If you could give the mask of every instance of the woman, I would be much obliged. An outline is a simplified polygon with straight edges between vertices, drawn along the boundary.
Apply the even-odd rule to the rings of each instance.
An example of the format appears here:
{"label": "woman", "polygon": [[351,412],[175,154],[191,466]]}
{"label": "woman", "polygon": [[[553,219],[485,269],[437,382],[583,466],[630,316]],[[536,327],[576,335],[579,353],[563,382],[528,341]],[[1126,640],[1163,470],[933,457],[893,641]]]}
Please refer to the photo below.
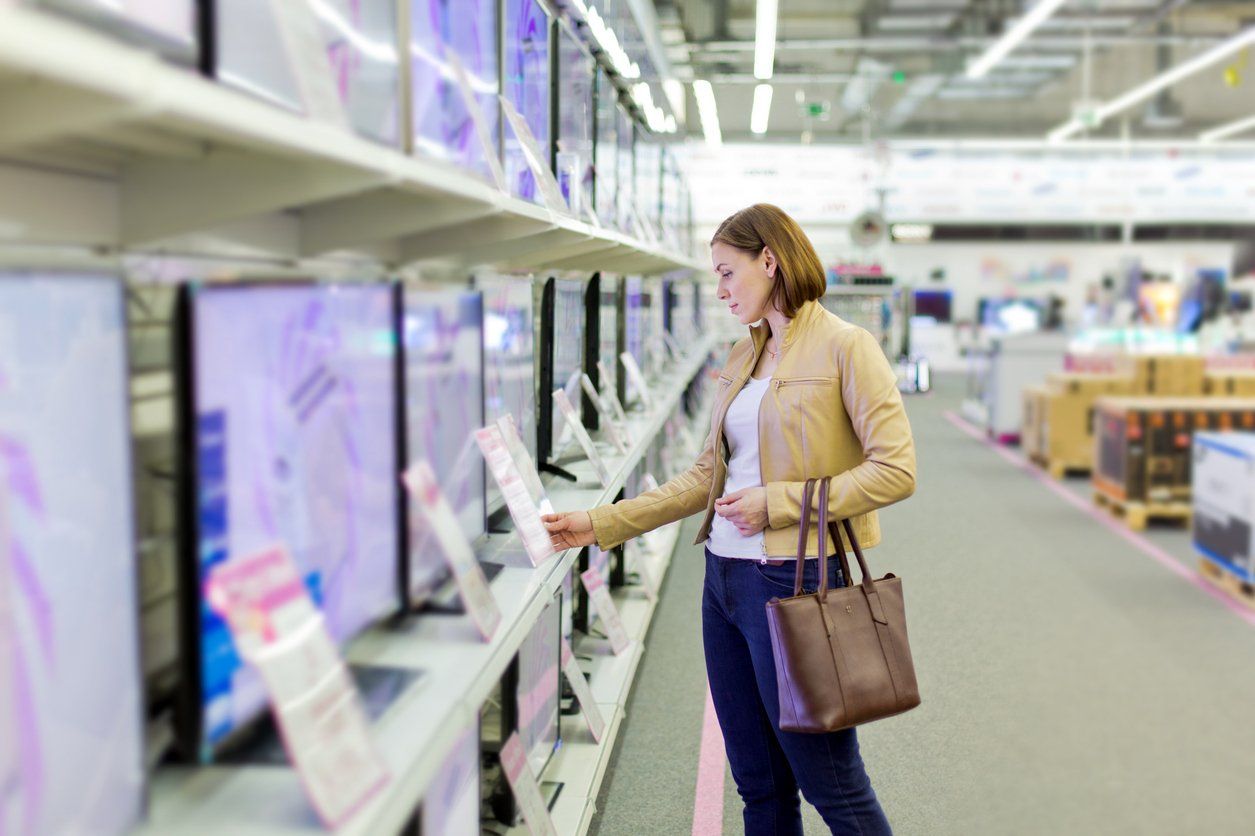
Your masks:
{"label": "woman", "polygon": [[[823,735],[780,731],[777,682],[765,611],[769,599],[792,595],[803,487],[806,479],[832,476],[828,512],[831,519],[849,518],[864,548],[880,540],[876,510],[912,495],[915,484],[915,448],[893,371],[872,335],[827,312],[817,301],[825,291],[825,274],[817,254],[798,224],[777,207],[758,203],[723,221],[710,242],[719,298],[750,332],[733,347],[720,378],[708,438],[696,464],[653,492],[589,511],[548,515],[544,519],[556,548],[597,545],[606,550],[645,532],[703,510],[706,516],[696,542],[707,545],[702,621],[708,679],[730,766],[743,802],[746,834],[802,834],[798,788],[834,833],[881,834],[891,831],[864,769],[853,728]],[[806,588],[818,588],[818,526],[810,527]],[[837,560],[831,560],[829,585],[844,585]]]}

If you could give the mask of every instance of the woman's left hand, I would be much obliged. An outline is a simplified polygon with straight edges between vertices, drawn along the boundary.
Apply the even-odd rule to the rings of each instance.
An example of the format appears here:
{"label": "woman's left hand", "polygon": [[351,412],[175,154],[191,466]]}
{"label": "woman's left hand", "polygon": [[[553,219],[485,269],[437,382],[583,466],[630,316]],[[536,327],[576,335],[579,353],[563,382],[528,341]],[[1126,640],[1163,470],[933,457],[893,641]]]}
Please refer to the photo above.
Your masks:
{"label": "woman's left hand", "polygon": [[752,487],[736,491],[716,500],[714,511],[734,525],[742,536],[751,536],[765,529],[768,525],[767,493],[764,487]]}

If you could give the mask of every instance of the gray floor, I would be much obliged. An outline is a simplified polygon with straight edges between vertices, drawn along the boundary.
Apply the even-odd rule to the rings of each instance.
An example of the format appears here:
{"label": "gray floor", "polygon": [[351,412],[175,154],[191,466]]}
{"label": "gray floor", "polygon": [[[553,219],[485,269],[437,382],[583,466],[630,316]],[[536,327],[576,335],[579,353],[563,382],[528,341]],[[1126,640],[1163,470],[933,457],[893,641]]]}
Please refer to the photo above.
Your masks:
{"label": "gray floor", "polygon": [[[883,513],[886,542],[868,554],[875,572],[893,571],[905,578],[912,644],[925,703],[914,712],[860,729],[863,756],[895,831],[902,834],[1159,834],[1255,832],[1255,812],[1248,800],[1255,777],[1255,727],[1246,712],[1255,705],[1255,630],[1216,601],[952,426],[943,413],[957,407],[958,387],[944,380],[938,392],[907,402],[918,445],[919,487],[914,498]],[[683,834],[691,830],[705,687],[698,604],[702,574],[701,549],[680,547],[675,555],[592,831],[598,834]],[[1147,537],[1192,568],[1187,531],[1154,528]],[[727,776],[724,832],[741,833],[739,798]],[[807,809],[806,833],[826,832],[819,818]],[[1087,482],[1073,479],[1068,488],[1085,497]],[[691,541],[695,521],[690,520],[681,544]]]}

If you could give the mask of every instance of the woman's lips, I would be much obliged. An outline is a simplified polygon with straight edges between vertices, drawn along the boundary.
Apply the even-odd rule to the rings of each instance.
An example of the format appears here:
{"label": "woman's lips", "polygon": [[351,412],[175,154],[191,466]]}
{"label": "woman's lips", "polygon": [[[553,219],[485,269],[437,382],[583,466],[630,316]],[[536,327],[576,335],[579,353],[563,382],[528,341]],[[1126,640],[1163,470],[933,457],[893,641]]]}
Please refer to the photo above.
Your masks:
{"label": "woman's lips", "polygon": [[734,313],[737,312],[739,306],[740,305],[734,304],[730,307],[730,311]]}

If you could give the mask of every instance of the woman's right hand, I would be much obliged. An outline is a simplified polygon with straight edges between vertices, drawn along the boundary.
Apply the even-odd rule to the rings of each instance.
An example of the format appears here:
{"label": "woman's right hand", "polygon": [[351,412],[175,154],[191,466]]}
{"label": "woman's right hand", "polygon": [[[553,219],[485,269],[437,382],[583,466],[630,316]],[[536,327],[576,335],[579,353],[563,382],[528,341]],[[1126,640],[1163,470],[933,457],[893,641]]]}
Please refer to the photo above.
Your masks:
{"label": "woman's right hand", "polygon": [[542,520],[549,533],[552,544],[556,551],[592,545],[596,540],[589,513],[582,511],[542,515]]}

